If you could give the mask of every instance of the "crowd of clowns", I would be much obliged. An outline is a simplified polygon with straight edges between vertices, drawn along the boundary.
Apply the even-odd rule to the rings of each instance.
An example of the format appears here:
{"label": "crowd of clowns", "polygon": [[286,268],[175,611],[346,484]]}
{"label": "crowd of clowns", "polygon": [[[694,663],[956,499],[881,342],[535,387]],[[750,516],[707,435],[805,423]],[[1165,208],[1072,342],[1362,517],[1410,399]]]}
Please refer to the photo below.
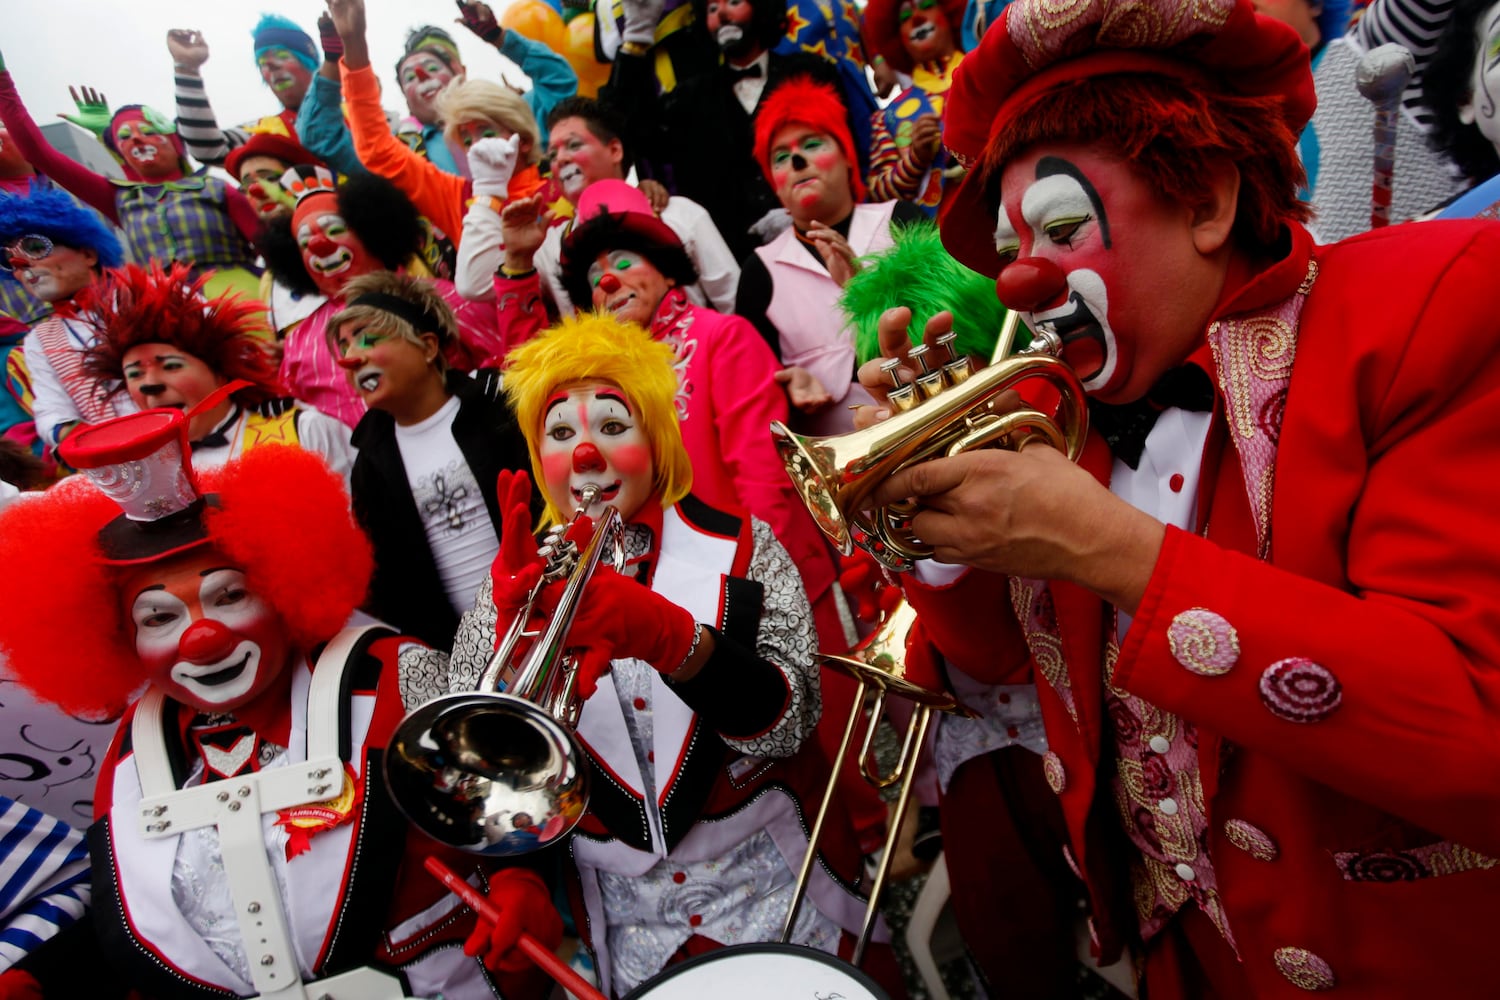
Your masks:
{"label": "crowd of clowns", "polygon": [[[366,0],[326,0],[314,37],[287,16],[262,17],[250,51],[270,92],[265,118],[222,129],[200,74],[210,49],[196,30],[169,31],[177,115],[76,90],[74,115],[116,158],[124,178],[102,176],[51,148],[34,120],[46,100],[0,67],[0,589],[3,702],[36,712],[0,738],[0,997],[547,997],[558,987],[530,952],[562,950],[610,997],[645,996],[666,969],[725,948],[782,940],[812,826],[858,692],[818,655],[845,653],[902,604],[907,667],[964,706],[928,730],[897,869],[913,872],[942,852],[970,995],[1011,998],[1479,997],[1492,994],[1491,935],[1500,887],[1500,389],[1500,326],[1489,309],[1500,258],[1500,3],[1487,0],[951,0],[622,0],[590,10],[458,1],[459,29],[413,27],[394,73],[405,111],[389,114],[366,38]],[[543,627],[562,598],[538,544],[558,524],[580,543],[608,506],[623,520],[616,559],[587,579],[567,643],[579,664],[576,736],[594,781],[577,829],[519,809],[494,819],[519,858],[459,850],[411,827],[392,801],[382,767],[406,712],[476,686],[515,618]],[[824,538],[768,429],[826,438],[910,418],[897,391],[952,355],[981,368],[1019,317],[1020,338],[1058,352],[1089,398],[1078,454],[1022,440],[890,468],[865,505],[894,510],[934,554],[901,573]],[[891,813],[848,755],[790,943],[850,960]],[[886,996],[911,996],[882,922],[859,963]],[[469,75],[460,53],[483,43],[524,70],[529,90]],[[437,857],[490,903],[481,914],[425,870]],[[1064,415],[1056,388],[1022,383],[1012,401]]]}

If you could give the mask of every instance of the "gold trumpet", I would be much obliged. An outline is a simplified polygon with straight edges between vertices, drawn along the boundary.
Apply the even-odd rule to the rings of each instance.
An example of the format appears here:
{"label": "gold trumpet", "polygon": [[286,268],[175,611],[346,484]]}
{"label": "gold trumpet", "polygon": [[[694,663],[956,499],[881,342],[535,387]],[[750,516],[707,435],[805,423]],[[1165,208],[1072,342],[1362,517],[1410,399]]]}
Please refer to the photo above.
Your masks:
{"label": "gold trumpet", "polygon": [[[909,802],[915,776],[915,767],[933,710],[966,716],[973,714],[941,687],[938,677],[916,677],[906,657],[907,644],[918,615],[904,599],[888,613],[878,628],[845,656],[822,655],[821,662],[851,675],[859,682],[854,702],[809,839],[809,845],[797,879],[781,939],[788,944],[820,844],[825,822],[843,765],[863,712],[866,693],[873,688],[876,693],[859,751],[860,771],[868,782],[882,789],[901,782],[883,851],[872,881],[861,928],[850,960],[859,966],[876,920],[880,900]],[[898,760],[889,775],[872,768],[872,746],[887,694],[892,694],[912,700],[916,706],[906,730]]]}
{"label": "gold trumpet", "polygon": [[[608,550],[616,567],[623,562],[622,529],[618,511],[608,507],[582,549],[567,537],[571,527],[598,498],[598,486],[587,486],[571,524],[554,527],[537,553],[545,559],[545,570],[489,660],[475,692],[443,695],[413,709],[396,728],[385,755],[385,772],[393,800],[412,824],[442,843],[485,856],[502,857],[526,854],[560,839],[580,821],[588,803],[588,767],[573,730],[582,707],[576,693],[576,670],[568,639],[584,589]],[[544,587],[562,578],[567,581],[545,630],[527,630],[526,625]],[[522,639],[533,640],[524,657],[518,659],[514,651]]]}
{"label": "gold trumpet", "polygon": [[[798,435],[777,421],[770,430],[790,479],[819,527],[845,555],[859,545],[892,571],[908,571],[915,560],[930,557],[933,551],[912,535],[910,524],[917,507],[908,501],[867,510],[869,496],[891,475],[913,464],[982,447],[999,446],[1016,450],[1033,441],[1043,440],[1076,461],[1082,451],[1088,428],[1084,391],[1075,373],[1060,359],[1061,339],[1050,330],[1040,329],[1028,348],[977,371],[953,349],[953,333],[937,340],[949,358],[935,364],[926,344],[910,350],[923,370],[912,383],[900,383],[897,371],[901,362],[893,358],[882,365],[895,384],[887,396],[897,412],[892,417],[863,430],[820,438]],[[1059,395],[1056,417],[1015,401],[1010,392],[1030,379],[1049,383]],[[1008,353],[1019,323],[1014,310],[1007,317],[996,348],[996,358]]]}

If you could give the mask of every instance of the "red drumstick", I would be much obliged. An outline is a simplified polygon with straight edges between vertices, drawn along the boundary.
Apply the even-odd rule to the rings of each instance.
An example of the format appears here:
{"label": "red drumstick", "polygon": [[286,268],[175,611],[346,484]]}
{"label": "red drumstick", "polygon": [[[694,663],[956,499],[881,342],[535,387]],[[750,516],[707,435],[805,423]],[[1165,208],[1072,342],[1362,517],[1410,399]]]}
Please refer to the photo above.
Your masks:
{"label": "red drumstick", "polygon": [[[608,1000],[596,988],[544,946],[533,935],[522,932],[517,945],[521,951],[557,982],[581,1000]],[[428,856],[424,862],[426,869],[446,887],[477,913],[493,923],[499,923],[500,913],[487,898],[436,857]]]}

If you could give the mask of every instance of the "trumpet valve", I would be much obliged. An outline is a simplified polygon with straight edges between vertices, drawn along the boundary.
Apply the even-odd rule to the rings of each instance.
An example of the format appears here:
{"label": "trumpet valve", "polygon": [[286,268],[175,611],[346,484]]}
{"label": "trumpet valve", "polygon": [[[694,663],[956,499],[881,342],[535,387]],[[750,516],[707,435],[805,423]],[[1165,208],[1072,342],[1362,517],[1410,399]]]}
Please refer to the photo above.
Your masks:
{"label": "trumpet valve", "polygon": [[947,385],[952,386],[966,381],[973,372],[969,359],[958,354],[956,347],[957,334],[951,331],[938,337],[935,343],[945,351],[947,359],[941,367]]}
{"label": "trumpet valve", "polygon": [[888,401],[898,412],[912,409],[918,401],[914,384],[904,383],[900,380],[899,370],[902,365],[901,359],[891,358],[881,363],[879,367],[888,377],[893,387],[887,394]]}

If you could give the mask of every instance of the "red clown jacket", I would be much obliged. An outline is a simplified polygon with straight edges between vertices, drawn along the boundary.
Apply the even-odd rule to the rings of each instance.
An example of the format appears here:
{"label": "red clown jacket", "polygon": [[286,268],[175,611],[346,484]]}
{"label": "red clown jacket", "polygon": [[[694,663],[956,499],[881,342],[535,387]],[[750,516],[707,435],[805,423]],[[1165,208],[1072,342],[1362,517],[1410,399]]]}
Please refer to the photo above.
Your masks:
{"label": "red clown jacket", "polygon": [[[1093,895],[1095,946],[1108,961],[1135,932],[1137,915],[1119,902],[1119,858],[1132,852],[1110,798],[1118,759],[1105,682],[1195,725],[1208,858],[1251,993],[1269,999],[1331,989],[1362,998],[1482,995],[1492,981],[1493,908],[1500,892],[1500,533],[1492,529],[1500,492],[1500,324],[1481,297],[1500,267],[1500,225],[1464,222],[1399,226],[1316,249],[1304,229],[1293,230],[1292,253],[1226,296],[1207,332],[1219,396],[1201,483],[1217,500],[1196,534],[1170,528],[1134,622],[1116,651],[1112,610],[1090,592],[1066,583],[1034,584],[974,572],[946,591],[907,587],[940,649],[965,672],[994,681],[1035,678],[1048,733],[1047,776],[1067,815],[1071,853]],[[1081,463],[1107,483],[1112,456],[1093,434]],[[995,613],[1010,595],[1026,614]],[[972,623],[1001,620],[1000,635]]]}

